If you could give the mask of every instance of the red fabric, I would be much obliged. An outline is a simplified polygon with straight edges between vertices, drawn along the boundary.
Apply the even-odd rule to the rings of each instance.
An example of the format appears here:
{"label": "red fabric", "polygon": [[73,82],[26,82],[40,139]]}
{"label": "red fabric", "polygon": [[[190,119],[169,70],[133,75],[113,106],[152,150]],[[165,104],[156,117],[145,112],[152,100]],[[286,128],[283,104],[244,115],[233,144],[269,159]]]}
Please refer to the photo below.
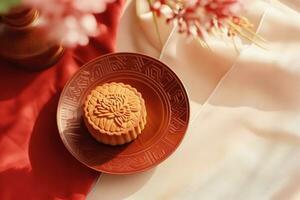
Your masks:
{"label": "red fabric", "polygon": [[96,17],[103,25],[103,34],[98,37],[93,39],[88,46],[66,51],[62,59],[57,64],[50,68],[41,72],[26,72],[13,67],[13,66],[0,60],[0,176],[0,200],[51,200],[55,199],[80,200],[85,198],[95,180],[98,176],[98,174],[79,163],[66,149],[60,139],[56,123],[56,112],[59,96],[66,82],[79,68],[82,63],[102,54],[114,51],[115,36],[121,10],[124,2],[120,0],[110,6],[105,14]]}

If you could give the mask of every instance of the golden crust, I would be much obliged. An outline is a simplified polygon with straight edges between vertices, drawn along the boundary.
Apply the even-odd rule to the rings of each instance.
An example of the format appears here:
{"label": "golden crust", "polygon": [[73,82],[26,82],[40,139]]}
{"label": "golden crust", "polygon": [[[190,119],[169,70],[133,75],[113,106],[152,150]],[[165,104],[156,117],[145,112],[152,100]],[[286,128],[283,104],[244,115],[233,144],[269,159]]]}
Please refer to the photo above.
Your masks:
{"label": "golden crust", "polygon": [[132,141],[141,133],[145,126],[146,122],[146,115],[147,115],[144,101],[141,94],[134,88],[126,84],[113,82],[98,86],[89,93],[84,104],[84,121],[89,131],[94,138],[100,142],[112,145],[120,145]]}

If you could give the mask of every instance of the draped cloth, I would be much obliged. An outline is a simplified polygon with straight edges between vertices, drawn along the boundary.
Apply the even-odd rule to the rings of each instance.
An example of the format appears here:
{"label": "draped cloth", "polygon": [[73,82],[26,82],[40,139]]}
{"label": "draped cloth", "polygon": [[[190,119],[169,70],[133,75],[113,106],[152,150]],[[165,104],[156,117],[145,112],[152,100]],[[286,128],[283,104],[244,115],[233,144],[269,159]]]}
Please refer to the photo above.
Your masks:
{"label": "draped cloth", "polygon": [[48,69],[41,72],[28,72],[19,69],[15,66],[0,59],[0,155],[0,200],[80,200],[84,199],[97,178],[99,174],[91,170],[84,166],[75,159],[71,155],[64,146],[59,136],[56,121],[56,113],[59,96],[66,82],[79,68],[84,63],[91,59],[106,53],[115,51],[115,42],[120,13],[123,6],[123,1],[116,1],[115,3],[108,6],[108,10],[103,14],[96,16],[98,21],[101,25],[101,35],[96,38],[92,38],[89,45],[66,51],[58,63]]}

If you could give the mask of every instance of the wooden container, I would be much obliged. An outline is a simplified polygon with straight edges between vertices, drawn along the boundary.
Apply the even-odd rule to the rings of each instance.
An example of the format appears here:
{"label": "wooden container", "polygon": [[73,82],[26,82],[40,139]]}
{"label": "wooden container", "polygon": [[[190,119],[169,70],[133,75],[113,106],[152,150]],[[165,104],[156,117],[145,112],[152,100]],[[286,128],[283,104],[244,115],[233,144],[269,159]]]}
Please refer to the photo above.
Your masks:
{"label": "wooden container", "polygon": [[45,29],[38,25],[38,10],[31,8],[20,7],[12,10],[7,14],[1,17],[0,28],[0,57],[1,57],[15,64],[17,67],[33,71],[40,70],[44,69],[52,65],[57,62],[63,53],[63,49],[62,46],[51,40],[47,38],[47,32]]}

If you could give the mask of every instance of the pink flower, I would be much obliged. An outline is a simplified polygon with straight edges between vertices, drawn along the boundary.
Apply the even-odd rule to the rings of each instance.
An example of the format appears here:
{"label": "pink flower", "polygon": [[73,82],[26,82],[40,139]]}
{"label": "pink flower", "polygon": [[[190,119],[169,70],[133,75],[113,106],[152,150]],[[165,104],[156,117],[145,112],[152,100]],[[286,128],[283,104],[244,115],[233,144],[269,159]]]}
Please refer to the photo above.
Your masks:
{"label": "pink flower", "polygon": [[77,45],[86,45],[89,41],[89,37],[93,37],[98,35],[101,31],[99,27],[95,17],[93,14],[100,13],[104,12],[108,3],[115,1],[116,0],[23,0],[23,4],[35,7],[40,11],[40,25],[47,27],[49,30],[49,37],[53,38],[59,42],[62,42],[64,46],[73,47]]}
{"label": "pink flower", "polygon": [[115,1],[116,0],[89,0],[91,1],[85,0],[74,0],[74,7],[78,8],[77,9],[85,12],[100,13],[104,12],[106,9],[106,7],[107,3],[111,3]]}

